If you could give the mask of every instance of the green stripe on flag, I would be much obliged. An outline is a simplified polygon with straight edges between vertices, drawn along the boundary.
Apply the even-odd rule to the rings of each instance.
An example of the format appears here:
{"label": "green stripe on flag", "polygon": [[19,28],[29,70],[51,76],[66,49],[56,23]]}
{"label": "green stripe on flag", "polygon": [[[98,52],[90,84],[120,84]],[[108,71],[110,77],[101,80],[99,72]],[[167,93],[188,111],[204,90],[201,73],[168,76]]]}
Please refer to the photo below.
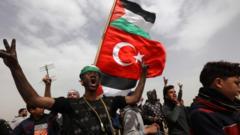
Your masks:
{"label": "green stripe on flag", "polygon": [[141,16],[132,12],[129,10],[125,9],[125,13],[121,18],[127,19],[126,20],[130,23],[135,24],[133,25],[137,26],[146,32],[149,33],[149,31],[153,24],[152,23],[147,21]]}
{"label": "green stripe on flag", "polygon": [[123,18],[120,18],[112,22],[111,23],[110,25],[114,27],[118,28],[127,32],[138,35],[144,37],[148,39],[150,39],[150,35],[142,29],[137,26],[133,24],[128,22],[127,20]]}

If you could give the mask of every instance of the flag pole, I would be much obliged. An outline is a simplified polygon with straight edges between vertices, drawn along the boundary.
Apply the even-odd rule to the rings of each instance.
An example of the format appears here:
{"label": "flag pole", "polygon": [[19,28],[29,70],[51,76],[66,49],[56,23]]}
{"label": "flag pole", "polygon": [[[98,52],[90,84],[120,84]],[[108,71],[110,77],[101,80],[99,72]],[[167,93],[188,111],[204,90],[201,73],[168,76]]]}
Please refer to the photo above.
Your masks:
{"label": "flag pole", "polygon": [[98,47],[98,49],[95,57],[94,64],[95,66],[97,61],[97,60],[99,56],[100,51],[102,46],[103,40],[105,36],[106,30],[107,32],[107,27],[108,27],[110,23],[110,19],[112,18],[114,8],[116,7],[116,4],[118,0],[114,0],[113,6],[112,6],[110,14],[108,17],[108,19],[105,26],[104,31],[104,32],[101,39],[100,44]]}

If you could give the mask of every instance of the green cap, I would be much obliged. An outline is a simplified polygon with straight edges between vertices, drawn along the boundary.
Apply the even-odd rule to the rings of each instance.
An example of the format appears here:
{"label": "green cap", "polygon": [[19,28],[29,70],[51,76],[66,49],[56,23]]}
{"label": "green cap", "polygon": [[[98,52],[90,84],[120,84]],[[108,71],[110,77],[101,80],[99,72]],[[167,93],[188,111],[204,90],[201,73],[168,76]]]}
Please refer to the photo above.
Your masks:
{"label": "green cap", "polygon": [[81,78],[81,74],[82,75],[88,72],[96,72],[100,74],[101,74],[101,72],[99,68],[93,65],[88,65],[90,66],[86,66],[81,70],[80,75],[80,79]]}

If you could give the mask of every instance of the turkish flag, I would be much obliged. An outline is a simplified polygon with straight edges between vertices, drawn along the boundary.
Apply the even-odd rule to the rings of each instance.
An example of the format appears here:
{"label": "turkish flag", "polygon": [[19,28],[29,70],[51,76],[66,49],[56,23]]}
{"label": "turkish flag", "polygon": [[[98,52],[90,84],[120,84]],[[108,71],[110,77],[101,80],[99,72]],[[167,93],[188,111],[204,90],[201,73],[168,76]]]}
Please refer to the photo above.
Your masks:
{"label": "turkish flag", "polygon": [[140,76],[141,72],[141,60],[144,64],[149,66],[147,77],[154,77],[160,75],[163,71],[165,64],[166,59],[166,55],[165,50],[162,44],[156,41],[153,41],[140,36],[128,33],[113,27],[109,26],[106,31],[99,54],[96,64],[101,70],[102,72],[110,75],[119,77],[123,78],[132,79],[138,80]]}

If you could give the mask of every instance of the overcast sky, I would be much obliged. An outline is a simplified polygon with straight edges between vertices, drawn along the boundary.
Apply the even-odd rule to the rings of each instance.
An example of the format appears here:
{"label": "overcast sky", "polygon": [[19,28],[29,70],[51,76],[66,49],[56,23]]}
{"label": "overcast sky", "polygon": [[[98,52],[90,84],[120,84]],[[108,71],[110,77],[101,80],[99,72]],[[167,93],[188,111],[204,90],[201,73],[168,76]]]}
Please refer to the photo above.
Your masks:
{"label": "overcast sky", "polygon": [[[40,71],[40,67],[49,63],[54,63],[54,68],[50,70],[50,75],[55,75],[57,79],[53,82],[52,89],[52,94],[54,97],[65,96],[68,89],[73,88],[79,90],[81,95],[84,93],[83,88],[78,82],[78,75],[82,67],[93,63],[113,1],[113,0],[45,0],[38,1],[21,0],[1,0],[0,7],[0,39],[6,38],[9,40],[16,37],[18,58],[21,65],[27,77],[30,82],[40,95],[43,95],[44,86],[41,80],[45,73]],[[186,105],[190,104],[193,98],[197,94],[198,90],[201,85],[199,82],[199,74],[204,64],[209,61],[220,60],[225,60],[233,62],[240,62],[240,48],[239,44],[240,40],[240,1],[238,0],[145,0],[139,0],[143,7],[148,10],[156,13],[157,17],[154,25],[150,32],[152,39],[162,42],[166,48],[167,54],[167,60],[165,69],[163,75],[169,79],[169,83],[176,85],[179,80],[184,84],[184,98]],[[24,102],[17,91],[9,70],[0,60],[0,117],[10,120],[16,115],[19,108],[25,106]],[[147,80],[144,95],[149,90],[155,88],[158,92],[158,96],[162,99],[162,76]],[[1,40],[0,49],[5,48]]]}

